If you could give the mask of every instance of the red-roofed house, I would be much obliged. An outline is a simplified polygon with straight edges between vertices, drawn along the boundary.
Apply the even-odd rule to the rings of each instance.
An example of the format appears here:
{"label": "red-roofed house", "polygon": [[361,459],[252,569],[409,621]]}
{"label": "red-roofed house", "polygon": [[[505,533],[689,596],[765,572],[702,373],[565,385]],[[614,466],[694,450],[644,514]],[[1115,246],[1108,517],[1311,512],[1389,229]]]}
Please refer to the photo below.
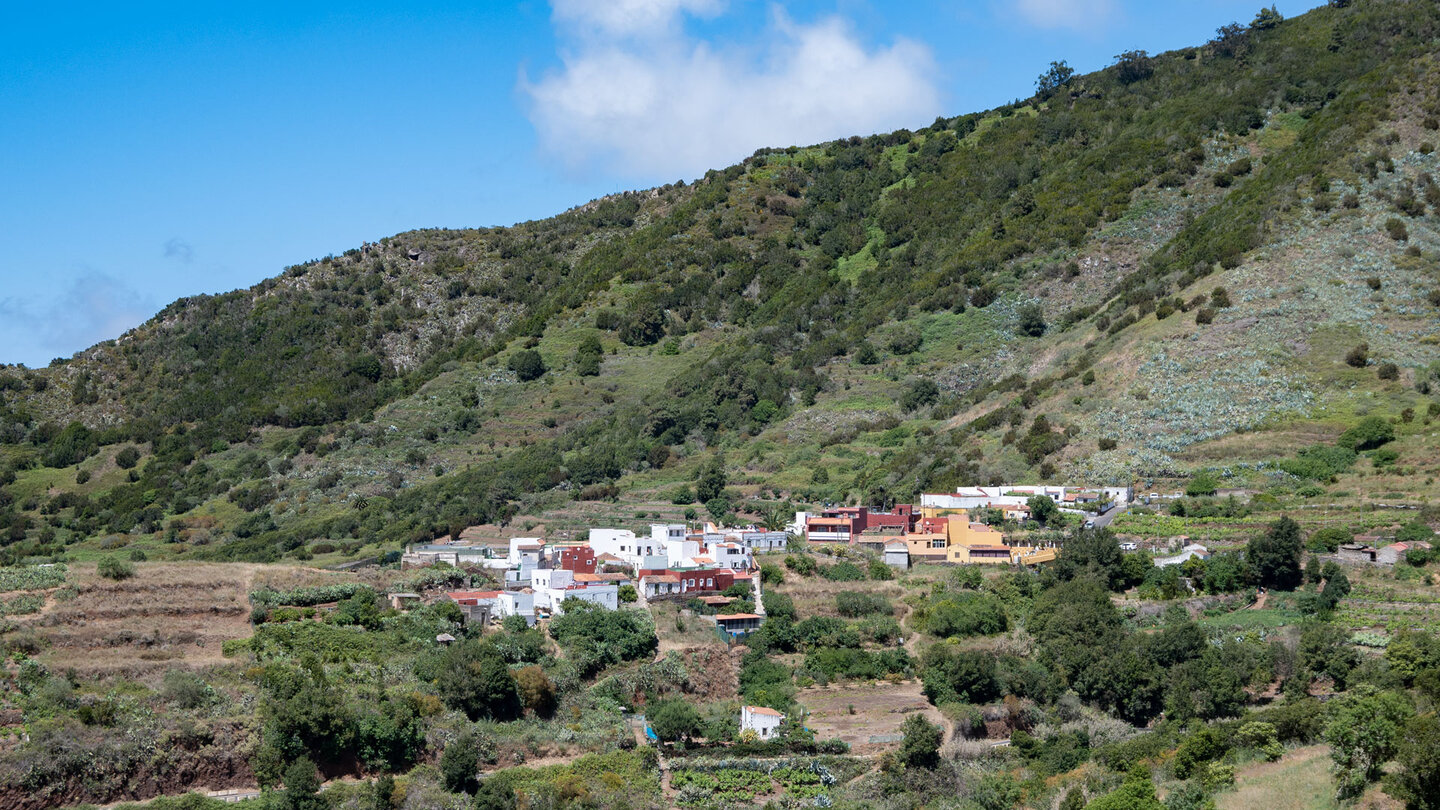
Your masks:
{"label": "red-roofed house", "polygon": [[746,705],[741,708],[740,732],[751,731],[761,740],[772,739],[778,735],[779,729],[785,718],[784,714],[769,707]]}

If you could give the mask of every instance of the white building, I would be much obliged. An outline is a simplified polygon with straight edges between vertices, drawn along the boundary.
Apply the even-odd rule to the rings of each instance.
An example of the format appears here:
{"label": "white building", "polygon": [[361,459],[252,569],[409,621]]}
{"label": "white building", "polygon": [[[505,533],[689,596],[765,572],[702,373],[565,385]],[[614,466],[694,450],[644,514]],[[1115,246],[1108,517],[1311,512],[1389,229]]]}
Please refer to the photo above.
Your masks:
{"label": "white building", "polygon": [[[1002,485],[994,487],[958,487],[955,493],[927,493],[921,495],[921,506],[942,509],[957,509],[998,508],[1024,506],[1030,497],[1041,496],[1049,497],[1058,505],[1066,504],[1067,488],[1063,486],[1033,485]],[[1102,487],[1097,489],[1119,505],[1127,505],[1133,498],[1133,487]],[[1075,503],[1079,498],[1071,497],[1070,502]],[[1095,487],[1084,491],[1095,491]]]}
{"label": "white building", "polygon": [[1209,558],[1210,553],[1205,546],[1198,544],[1186,544],[1179,554],[1163,557],[1157,557],[1153,559],[1153,564],[1157,567],[1165,567],[1182,564],[1193,558],[1204,560]]}
{"label": "white building", "polygon": [[753,556],[751,549],[741,544],[729,542],[719,542],[708,547],[708,555],[717,566],[734,570],[748,570],[754,567]]}
{"label": "white building", "polygon": [[780,727],[785,718],[785,714],[767,707],[746,705],[742,707],[740,726],[741,732],[752,731],[762,740],[769,740],[778,736]]}

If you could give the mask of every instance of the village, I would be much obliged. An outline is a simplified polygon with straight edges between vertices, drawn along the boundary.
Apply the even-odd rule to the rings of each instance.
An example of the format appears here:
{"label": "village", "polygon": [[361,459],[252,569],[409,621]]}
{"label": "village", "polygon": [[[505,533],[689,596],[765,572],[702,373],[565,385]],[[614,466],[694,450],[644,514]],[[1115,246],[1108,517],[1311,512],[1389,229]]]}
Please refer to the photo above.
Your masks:
{"label": "village", "polygon": [[[541,537],[512,537],[500,544],[469,531],[406,547],[401,567],[412,568],[442,563],[459,568],[483,568],[499,587],[445,593],[465,613],[468,622],[486,624],[517,615],[533,626],[537,620],[563,615],[566,600],[577,600],[613,610],[623,603],[697,599],[717,612],[709,616],[721,632],[734,639],[756,630],[764,620],[758,555],[785,553],[797,542],[808,548],[843,547],[872,555],[894,569],[905,570],[916,564],[1005,566],[1032,566],[1056,560],[1061,551],[1052,541],[1041,545],[1011,544],[999,529],[975,517],[987,512],[1003,521],[1026,524],[1035,498],[1050,499],[1059,514],[1073,514],[1088,528],[1101,526],[1135,499],[1131,486],[1081,490],[1059,486],[1012,485],[993,487],[959,487],[954,493],[922,494],[920,505],[898,504],[883,509],[863,506],[826,506],[816,512],[797,511],[793,522],[784,528],[722,527],[709,522],[696,529],[686,524],[650,524],[648,534],[627,529],[591,528],[584,540],[551,541]],[[737,583],[747,584],[755,612],[725,612]],[[391,594],[397,609],[419,600],[419,594]]]}

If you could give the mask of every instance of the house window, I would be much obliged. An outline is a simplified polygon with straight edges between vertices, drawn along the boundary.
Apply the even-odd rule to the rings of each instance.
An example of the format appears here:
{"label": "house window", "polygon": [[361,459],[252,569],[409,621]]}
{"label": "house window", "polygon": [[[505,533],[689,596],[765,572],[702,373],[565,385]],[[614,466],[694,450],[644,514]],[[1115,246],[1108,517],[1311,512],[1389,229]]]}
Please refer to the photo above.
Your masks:
{"label": "house window", "polygon": [[945,548],[946,544],[945,540],[941,539],[935,539],[931,541],[930,548]]}

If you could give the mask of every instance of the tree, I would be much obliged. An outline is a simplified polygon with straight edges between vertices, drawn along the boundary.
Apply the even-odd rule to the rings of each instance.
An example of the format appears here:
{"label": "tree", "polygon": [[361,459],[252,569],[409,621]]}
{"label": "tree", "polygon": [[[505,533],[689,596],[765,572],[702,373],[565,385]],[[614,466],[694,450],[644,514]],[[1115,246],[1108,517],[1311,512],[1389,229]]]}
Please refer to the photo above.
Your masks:
{"label": "tree", "polygon": [[624,584],[619,587],[617,595],[620,602],[625,603],[633,603],[638,601],[638,592],[634,585]]}
{"label": "tree", "polygon": [[1331,704],[1330,718],[1324,732],[1324,739],[1331,747],[1331,755],[1336,765],[1339,799],[1349,799],[1360,794],[1367,784],[1380,776],[1383,764],[1395,756],[1402,729],[1413,712],[1406,700],[1396,693],[1378,692],[1370,687],[1360,687],[1353,693],[1342,696]]}
{"label": "tree", "polygon": [[440,696],[447,706],[464,712],[472,721],[487,718],[510,720],[520,716],[521,704],[516,680],[497,650],[493,647],[472,639],[449,647],[443,655],[436,684]]}
{"label": "tree", "polygon": [[630,346],[649,346],[659,341],[665,335],[666,314],[657,304],[646,302],[635,307],[630,318],[621,325],[618,333],[621,341]]}
{"label": "tree", "polygon": [[1440,806],[1440,721],[1433,712],[1414,717],[1407,721],[1400,735],[1396,756],[1400,769],[1390,780],[1386,791],[1395,797],[1404,800],[1408,810],[1437,810]]}
{"label": "tree", "polygon": [[919,378],[910,382],[903,392],[900,398],[900,405],[904,411],[910,412],[934,403],[938,399],[939,389],[933,381],[927,378]]}
{"label": "tree", "polygon": [[1254,580],[1264,587],[1282,590],[1293,590],[1303,582],[1302,556],[1303,540],[1298,524],[1287,516],[1283,516],[1271,525],[1264,535],[1252,539],[1247,546],[1246,559]]}
{"label": "tree", "polygon": [[704,467],[696,483],[696,497],[702,503],[706,503],[720,496],[724,488],[728,482],[721,458],[717,455]]}
{"label": "tree", "polygon": [[1374,449],[1390,442],[1395,438],[1394,428],[1388,421],[1380,417],[1372,416],[1363,418],[1361,422],[1343,432],[1337,441],[1337,445],[1357,451]]}
{"label": "tree", "polygon": [[284,771],[284,789],[283,802],[284,810],[323,810],[327,803],[319,796],[320,782],[318,771],[314,762],[307,757],[302,756],[291,763]]}
{"label": "tree", "polygon": [[1349,634],[1343,629],[1325,622],[1311,620],[1302,627],[1297,652],[1299,665],[1314,675],[1330,677],[1338,691],[1345,689],[1350,674],[1359,663],[1359,655],[1349,641]]}
{"label": "tree", "polygon": [[1030,304],[1021,308],[1018,313],[1018,330],[1021,334],[1032,337],[1039,337],[1044,335],[1047,329],[1047,325],[1043,315],[1043,311],[1039,304]]}
{"label": "tree", "polygon": [[1027,505],[1030,511],[1031,518],[1037,521],[1042,527],[1049,527],[1057,521],[1063,522],[1063,515],[1050,497],[1042,495],[1031,496],[1027,501]]}
{"label": "tree", "polygon": [[918,713],[912,713],[906,717],[901,727],[903,738],[898,754],[899,759],[906,767],[932,769],[939,764],[939,749],[944,736],[941,727],[926,720],[924,716]]}
{"label": "tree", "polygon": [[440,769],[444,786],[449,791],[455,793],[473,793],[478,786],[478,765],[480,754],[479,740],[474,734],[466,732],[444,747],[440,760]]}
{"label": "tree", "polygon": [[1153,60],[1146,50],[1132,50],[1116,55],[1117,76],[1122,83],[1129,84],[1137,82],[1150,77],[1154,71]]}
{"label": "tree", "polygon": [[127,447],[116,454],[115,461],[118,466],[123,469],[131,469],[135,467],[139,461],[140,455],[139,451],[134,447]]}
{"label": "tree", "polygon": [[926,651],[922,673],[923,691],[932,704],[939,705],[951,702],[984,703],[998,696],[999,690],[994,657],[984,652],[962,650],[953,644],[941,643],[933,646]]}
{"label": "tree", "polygon": [[699,734],[703,724],[698,712],[689,702],[682,699],[672,699],[662,703],[647,713],[647,720],[657,737],[663,741],[668,742],[691,738]]}
{"label": "tree", "polygon": [[1069,83],[1074,75],[1074,70],[1068,66],[1065,60],[1051,62],[1049,68],[1036,79],[1037,94],[1043,98],[1050,96]]}
{"label": "tree", "polygon": [[597,376],[600,371],[604,353],[603,346],[595,335],[587,335],[577,347],[574,359],[576,366],[576,371],[579,376]]}
{"label": "tree", "polygon": [[1218,489],[1218,481],[1213,472],[1205,470],[1196,473],[1187,484],[1186,493],[1187,497],[1201,497],[1214,495]]}
{"label": "tree", "polygon": [[507,368],[515,373],[521,382],[537,379],[548,371],[539,352],[531,349],[527,349],[513,353],[507,361]]}
{"label": "tree", "polygon": [[1284,20],[1283,16],[1274,5],[1268,8],[1261,8],[1250,25],[1253,30],[1269,30],[1278,26]]}
{"label": "tree", "polygon": [[547,719],[554,713],[557,703],[556,687],[540,666],[530,666],[517,670],[515,677],[522,704],[536,715]]}

